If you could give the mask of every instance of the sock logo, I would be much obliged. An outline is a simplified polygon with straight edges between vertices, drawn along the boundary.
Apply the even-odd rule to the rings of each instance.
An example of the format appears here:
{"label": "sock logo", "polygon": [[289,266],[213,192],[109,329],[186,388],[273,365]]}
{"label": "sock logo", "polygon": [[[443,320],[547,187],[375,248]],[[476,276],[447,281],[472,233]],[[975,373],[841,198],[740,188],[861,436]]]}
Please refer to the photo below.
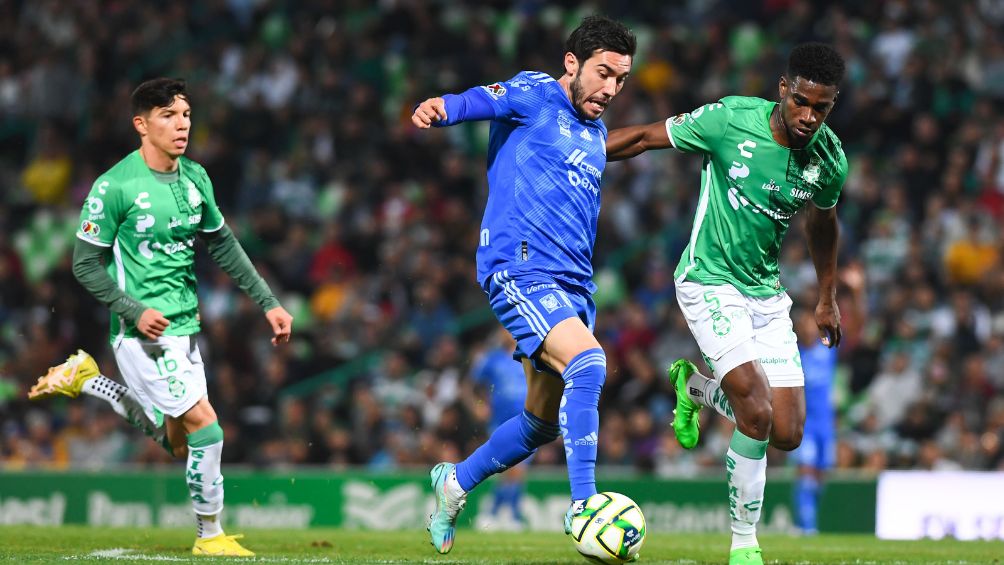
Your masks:
{"label": "sock logo", "polygon": [[703,391],[695,387],[689,387],[688,393],[692,398],[701,399],[704,397]]}
{"label": "sock logo", "polygon": [[574,445],[583,445],[594,446],[598,444],[598,437],[596,432],[594,431],[579,439],[575,440]]}

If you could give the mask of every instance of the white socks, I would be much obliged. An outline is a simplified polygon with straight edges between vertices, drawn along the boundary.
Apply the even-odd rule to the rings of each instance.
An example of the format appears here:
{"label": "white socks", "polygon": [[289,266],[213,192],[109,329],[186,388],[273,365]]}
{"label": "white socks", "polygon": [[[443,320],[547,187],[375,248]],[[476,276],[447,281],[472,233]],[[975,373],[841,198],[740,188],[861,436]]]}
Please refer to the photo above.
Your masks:
{"label": "white socks", "polygon": [[199,537],[211,537],[223,533],[219,519],[219,515],[223,509],[224,491],[221,469],[221,461],[223,445],[223,430],[215,420],[212,424],[187,435],[188,445],[188,455],[185,476],[196,516]]}
{"label": "white socks", "polygon": [[732,549],[759,546],[755,535],[756,527],[761,515],[766,477],[766,456],[767,440],[755,440],[743,434],[737,429],[734,433],[726,457],[726,465],[729,494],[730,513],[732,520]]}
{"label": "white socks", "polygon": [[688,395],[693,401],[712,408],[727,418],[735,425],[736,421],[734,414],[726,396],[719,384],[715,379],[710,379],[695,372],[688,378],[687,385]]}

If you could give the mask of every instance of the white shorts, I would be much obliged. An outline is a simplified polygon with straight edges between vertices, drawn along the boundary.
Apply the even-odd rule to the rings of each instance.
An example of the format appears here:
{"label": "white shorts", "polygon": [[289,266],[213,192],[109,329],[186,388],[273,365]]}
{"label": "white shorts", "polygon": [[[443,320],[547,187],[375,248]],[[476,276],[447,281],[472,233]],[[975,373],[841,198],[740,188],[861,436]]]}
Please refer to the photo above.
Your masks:
{"label": "white shorts", "polygon": [[162,336],[155,341],[138,338],[123,338],[114,349],[115,358],[121,374],[126,384],[136,395],[151,420],[159,425],[165,415],[177,418],[181,416],[207,395],[206,380],[203,361],[194,335],[186,336]]}
{"label": "white shorts", "polygon": [[720,381],[722,377],[737,366],[758,359],[772,387],[791,387],[804,386],[804,377],[790,314],[792,302],[786,293],[764,298],[751,297],[744,295],[731,285],[706,285],[685,281],[676,285],[677,300],[690,329],[716,379]]}

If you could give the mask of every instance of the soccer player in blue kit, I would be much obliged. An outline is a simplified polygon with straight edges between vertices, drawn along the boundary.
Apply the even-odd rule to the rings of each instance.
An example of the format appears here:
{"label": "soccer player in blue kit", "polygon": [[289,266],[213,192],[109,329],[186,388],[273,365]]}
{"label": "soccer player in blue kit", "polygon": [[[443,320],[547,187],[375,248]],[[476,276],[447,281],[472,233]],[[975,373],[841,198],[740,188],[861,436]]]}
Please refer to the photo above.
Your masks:
{"label": "soccer player in blue kit", "polygon": [[[511,335],[501,326],[493,337],[494,345],[478,359],[471,371],[474,381],[488,390],[490,398],[490,432],[493,432],[515,416],[520,416],[524,409],[527,388],[521,364],[514,362],[512,355],[516,344]],[[491,515],[496,516],[504,504],[510,506],[514,519],[518,522],[522,522],[523,518],[519,507],[525,475],[525,465],[516,465],[507,470],[495,487]]]}
{"label": "soccer player in blue kit", "polygon": [[428,524],[433,546],[444,555],[452,549],[457,517],[464,505],[466,494],[488,477],[523,461],[541,445],[563,436],[572,502],[565,516],[565,533],[570,533],[571,517],[580,512],[585,499],[596,493],[595,468],[599,427],[598,403],[606,372],[606,356],[592,332],[595,318],[591,262],[600,206],[600,181],[606,162],[606,128],[600,119],[607,106],[620,91],[631,68],[637,40],[626,26],[602,16],[589,16],[568,37],[561,76],[557,80],[544,72],[524,71],[509,80],[467,90],[460,94],[427,99],[416,107],[411,121],[419,128],[447,126],[466,121],[491,120],[489,149],[487,159],[489,192],[477,254],[477,276],[499,320],[518,342],[514,357],[522,362],[528,388],[523,412],[499,426],[485,443],[460,464],[440,463],[430,471],[437,504]]}
{"label": "soccer player in blue kit", "polygon": [[795,486],[794,499],[796,514],[796,524],[803,533],[812,534],[818,533],[816,518],[821,487],[825,472],[833,466],[835,460],[836,432],[835,416],[831,396],[837,362],[837,350],[828,347],[819,341],[816,323],[812,312],[804,311],[797,317],[796,330],[800,357],[805,380],[804,389],[806,409],[806,420],[801,445],[791,454],[798,466],[798,478]]}

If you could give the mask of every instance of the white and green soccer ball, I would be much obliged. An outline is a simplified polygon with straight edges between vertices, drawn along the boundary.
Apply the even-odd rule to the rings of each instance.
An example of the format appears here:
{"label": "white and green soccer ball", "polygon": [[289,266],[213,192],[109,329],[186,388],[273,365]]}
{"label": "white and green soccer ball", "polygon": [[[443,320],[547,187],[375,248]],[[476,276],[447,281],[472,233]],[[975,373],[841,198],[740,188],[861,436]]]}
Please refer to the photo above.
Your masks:
{"label": "white and green soccer ball", "polygon": [[589,560],[611,565],[615,565],[635,560],[644,542],[646,531],[646,522],[640,507],[630,498],[622,494],[614,492],[603,492],[594,495],[586,500],[583,511],[572,519],[572,535],[577,551]]}

